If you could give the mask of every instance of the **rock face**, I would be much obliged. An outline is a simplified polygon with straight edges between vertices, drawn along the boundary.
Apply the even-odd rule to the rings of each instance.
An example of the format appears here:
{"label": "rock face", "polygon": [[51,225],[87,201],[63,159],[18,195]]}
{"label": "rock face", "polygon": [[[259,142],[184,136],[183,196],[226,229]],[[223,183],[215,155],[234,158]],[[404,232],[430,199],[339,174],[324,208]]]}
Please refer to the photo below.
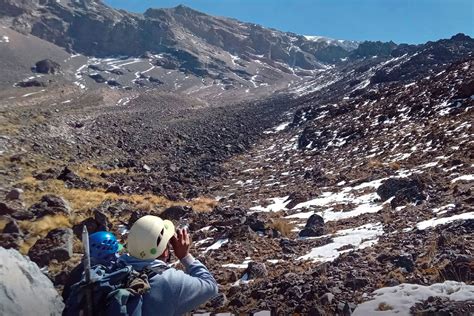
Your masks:
{"label": "rock face", "polygon": [[[17,31],[34,35],[62,47],[89,55],[101,56],[122,55],[152,58],[158,53],[162,56],[156,61],[163,68],[178,69],[199,75],[217,76],[225,64],[219,54],[210,55],[208,62],[202,57],[210,51],[222,50],[236,56],[243,56],[237,61],[243,64],[249,59],[256,55],[272,61],[277,61],[305,69],[320,68],[320,62],[338,62],[358,46],[358,41],[339,41],[322,38],[314,39],[299,35],[271,30],[255,24],[241,23],[232,19],[213,17],[181,5],[171,9],[149,9],[143,14],[130,13],[109,7],[101,1],[94,1],[93,5],[83,1],[23,1],[15,3],[8,0],[1,0],[0,5],[0,15],[14,19],[12,24]],[[47,67],[41,68],[41,72],[51,73],[50,60]]]}
{"label": "rock face", "polygon": [[54,259],[58,261],[65,261],[71,258],[73,250],[73,231],[68,228],[63,229],[59,228],[50,231],[46,237],[37,241],[31,249],[29,250],[28,255],[30,258],[40,266],[48,265],[50,261]]}
{"label": "rock face", "polygon": [[1,260],[0,269],[0,277],[1,281],[0,292],[0,310],[3,315],[15,316],[26,315],[61,315],[64,305],[61,298],[54,287],[52,283],[40,270],[38,266],[27,258],[23,256],[17,251],[12,249],[8,250],[0,247],[0,256]]}
{"label": "rock face", "polygon": [[299,234],[300,237],[315,237],[324,235],[325,232],[324,227],[324,219],[320,216],[316,214],[313,214],[307,221],[305,227]]}

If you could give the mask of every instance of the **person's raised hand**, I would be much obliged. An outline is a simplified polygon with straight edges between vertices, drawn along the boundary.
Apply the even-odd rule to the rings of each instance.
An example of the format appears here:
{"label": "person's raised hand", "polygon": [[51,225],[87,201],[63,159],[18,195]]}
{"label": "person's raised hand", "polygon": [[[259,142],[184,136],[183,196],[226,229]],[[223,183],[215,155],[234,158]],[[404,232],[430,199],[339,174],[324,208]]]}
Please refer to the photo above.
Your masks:
{"label": "person's raised hand", "polygon": [[173,249],[176,256],[180,260],[188,255],[190,246],[191,244],[191,240],[188,231],[185,229],[178,229],[175,235],[170,239],[170,243]]}

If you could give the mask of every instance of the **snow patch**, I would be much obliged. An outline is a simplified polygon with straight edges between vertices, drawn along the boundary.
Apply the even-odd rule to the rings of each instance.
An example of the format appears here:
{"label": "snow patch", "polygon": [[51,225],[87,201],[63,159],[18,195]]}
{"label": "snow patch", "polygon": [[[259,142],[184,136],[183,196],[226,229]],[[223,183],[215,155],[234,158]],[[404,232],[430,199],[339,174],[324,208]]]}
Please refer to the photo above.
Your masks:
{"label": "snow patch", "polygon": [[227,238],[225,239],[220,239],[210,246],[206,248],[207,249],[203,252],[206,253],[211,250],[215,250],[219,249],[223,245],[229,242],[229,239]]}
{"label": "snow patch", "polygon": [[[373,245],[378,242],[378,237],[384,233],[382,223],[376,223],[374,224],[368,224],[355,228],[342,230],[334,234],[333,241],[332,243],[319,247],[314,248],[306,255],[299,257],[298,260],[310,260],[324,262],[334,261],[340,254],[357,249],[362,249]],[[349,249],[339,250],[340,248],[349,245],[354,246]]]}
{"label": "snow patch", "polygon": [[274,202],[266,207],[259,206],[255,206],[250,208],[251,211],[260,212],[277,212],[285,209],[287,204],[291,201],[287,199],[290,197],[288,196],[284,196],[286,197],[279,197],[267,199]]}
{"label": "snow patch", "polygon": [[461,220],[474,219],[474,212],[467,212],[469,213],[465,213],[456,215],[449,217],[439,218],[435,218],[420,222],[415,226],[420,230],[424,230],[431,227],[435,227],[439,225],[446,224],[457,220]]}
{"label": "snow patch", "polygon": [[451,183],[454,183],[458,181],[473,181],[474,179],[474,175],[465,175],[458,177],[452,180],[451,179]]}
{"label": "snow patch", "polygon": [[[410,308],[419,302],[421,302],[431,297],[446,297],[453,301],[463,301],[472,300],[474,296],[474,285],[466,285],[464,282],[446,281],[443,283],[438,283],[428,286],[404,283],[394,287],[387,287],[376,290],[372,293],[373,299],[358,305],[352,315],[354,316],[377,315],[391,316],[400,315],[411,315]],[[385,304],[393,309],[382,311],[378,309],[381,304]]]}

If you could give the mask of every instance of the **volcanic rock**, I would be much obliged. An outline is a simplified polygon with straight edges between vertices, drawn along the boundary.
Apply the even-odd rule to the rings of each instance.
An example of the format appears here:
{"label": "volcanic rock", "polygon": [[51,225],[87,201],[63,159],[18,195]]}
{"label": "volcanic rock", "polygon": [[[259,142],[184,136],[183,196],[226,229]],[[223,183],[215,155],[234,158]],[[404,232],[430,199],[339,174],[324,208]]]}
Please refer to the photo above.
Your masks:
{"label": "volcanic rock", "polygon": [[103,83],[107,81],[101,74],[92,74],[88,76],[95,81],[97,83]]}
{"label": "volcanic rock", "polygon": [[178,221],[184,216],[192,211],[190,208],[182,206],[173,206],[164,210],[160,215],[163,219]]}
{"label": "volcanic rock", "polygon": [[68,202],[64,198],[51,194],[47,194],[42,197],[40,202],[35,204],[30,207],[29,211],[37,217],[42,217],[46,215],[59,215],[57,214],[69,215],[71,211],[71,208]]}
{"label": "volcanic rock", "polygon": [[408,254],[405,254],[397,256],[396,257],[392,259],[393,263],[398,267],[404,268],[407,272],[413,272],[414,270],[415,264],[413,260],[412,255]]}
{"label": "volcanic rock", "polygon": [[17,222],[13,219],[7,223],[4,228],[3,231],[4,235],[5,233],[12,234],[17,234],[22,235],[22,232],[20,227]]}
{"label": "volcanic rock", "polygon": [[6,199],[9,200],[16,200],[20,199],[23,192],[23,190],[18,188],[14,188],[6,195]]}
{"label": "volcanic rock", "polygon": [[38,240],[28,252],[28,256],[41,267],[49,264],[50,261],[54,259],[60,262],[65,261],[71,258],[73,249],[73,231],[68,228],[58,228],[49,232],[45,238]]}
{"label": "volcanic rock", "polygon": [[248,275],[247,276],[249,280],[254,279],[267,277],[268,273],[267,269],[264,263],[253,262],[249,262],[246,271],[243,273]]}
{"label": "volcanic rock", "polygon": [[59,64],[49,59],[43,59],[45,60],[38,61],[35,66],[36,66],[35,70],[39,73],[46,74],[57,74],[59,73],[61,68]]}
{"label": "volcanic rock", "polygon": [[389,178],[383,182],[381,186],[377,190],[377,194],[381,197],[382,201],[385,201],[392,197],[394,197],[390,205],[394,208],[408,202],[418,202],[426,199],[426,196],[423,192],[424,186],[419,178]]}
{"label": "volcanic rock", "polygon": [[105,193],[111,193],[120,194],[124,194],[124,192],[122,188],[119,184],[112,184],[106,189]]}
{"label": "volcanic rock", "polygon": [[29,87],[46,87],[47,85],[46,83],[35,79],[30,80],[24,81],[23,81],[16,83],[16,86],[24,88]]}
{"label": "volcanic rock", "polygon": [[0,236],[0,247],[2,247],[6,249],[14,249],[19,250],[23,242],[23,240],[22,235],[15,233],[1,233]]}
{"label": "volcanic rock", "polygon": [[324,220],[320,215],[314,214],[310,216],[310,217],[307,221],[305,227],[299,234],[300,237],[315,237],[324,235],[325,231],[324,226]]}

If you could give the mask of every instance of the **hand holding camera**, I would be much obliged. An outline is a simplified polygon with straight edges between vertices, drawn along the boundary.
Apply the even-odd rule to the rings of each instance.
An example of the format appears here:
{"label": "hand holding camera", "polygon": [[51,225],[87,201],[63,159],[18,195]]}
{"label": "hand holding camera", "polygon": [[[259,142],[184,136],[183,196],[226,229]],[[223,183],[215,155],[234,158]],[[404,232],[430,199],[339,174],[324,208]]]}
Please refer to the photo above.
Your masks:
{"label": "hand holding camera", "polygon": [[190,246],[191,246],[191,239],[189,235],[188,230],[184,228],[180,229],[178,229],[175,235],[170,239],[170,243],[173,249],[175,256],[180,260],[188,255]]}

